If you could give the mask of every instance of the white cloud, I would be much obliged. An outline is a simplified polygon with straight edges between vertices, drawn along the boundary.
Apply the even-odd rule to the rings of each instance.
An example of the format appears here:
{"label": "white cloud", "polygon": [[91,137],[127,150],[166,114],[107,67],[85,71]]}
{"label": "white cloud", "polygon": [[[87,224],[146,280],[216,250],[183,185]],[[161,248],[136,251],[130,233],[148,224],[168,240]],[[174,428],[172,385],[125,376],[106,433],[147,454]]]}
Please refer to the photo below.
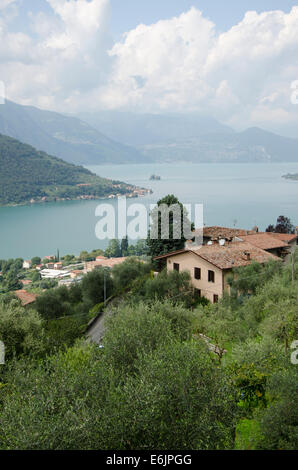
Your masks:
{"label": "white cloud", "polygon": [[[197,9],[193,8],[179,17],[165,20],[149,26],[141,25],[126,34],[122,42],[117,43],[110,52],[116,60],[113,78],[106,91],[105,105],[115,107],[120,106],[151,110],[165,109],[174,111],[199,110],[212,113],[234,124],[243,125],[263,121],[293,119],[292,113],[298,120],[297,111],[290,102],[290,82],[298,77],[298,7],[294,7],[289,14],[279,11],[261,13],[247,12],[242,21],[226,32],[218,34],[215,25],[204,17]],[[142,76],[144,84],[142,88],[136,86],[133,76]],[[273,114],[272,110],[277,102],[279,111]]]}
{"label": "white cloud", "polygon": [[[124,35],[122,40],[113,45],[109,33],[110,0],[47,0],[54,14],[36,13],[30,16],[32,34],[10,32],[8,23],[0,20],[0,80],[5,80],[8,96],[16,101],[69,112],[78,110],[104,107],[153,111],[188,111],[199,110],[213,115],[235,126],[283,124],[298,122],[298,107],[291,104],[291,82],[298,79],[298,7],[294,7],[288,14],[281,11],[274,11],[261,13],[247,12],[242,21],[226,32],[218,33],[215,24],[194,7],[177,17],[163,20],[151,25],[141,24]],[[13,2],[0,0],[0,8]]]}
{"label": "white cloud", "polygon": [[111,59],[106,51],[112,46],[107,28],[109,20],[109,0],[47,0],[53,11],[54,15],[47,15],[41,12],[30,15],[31,28],[35,36],[33,40],[30,34],[16,33],[10,33],[7,24],[0,23],[0,78],[6,83],[7,95],[10,99],[26,104],[34,104],[66,111],[71,111],[80,106],[80,102],[86,99],[86,92],[91,94],[94,89],[107,81]]}
{"label": "white cloud", "polygon": [[3,10],[9,6],[16,2],[16,0],[0,0],[0,10]]}

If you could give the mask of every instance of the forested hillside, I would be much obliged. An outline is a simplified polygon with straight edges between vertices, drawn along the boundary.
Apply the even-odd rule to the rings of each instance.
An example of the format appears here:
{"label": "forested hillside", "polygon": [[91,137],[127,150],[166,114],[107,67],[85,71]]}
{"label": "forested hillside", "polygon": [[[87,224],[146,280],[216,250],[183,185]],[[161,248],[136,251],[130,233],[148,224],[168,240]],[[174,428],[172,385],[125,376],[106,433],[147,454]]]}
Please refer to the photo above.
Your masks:
{"label": "forested hillside", "polygon": [[67,163],[60,159],[50,156],[16,140],[0,134],[0,205],[17,204],[27,203],[31,201],[38,202],[44,200],[48,201],[67,198],[72,199],[80,197],[100,197],[111,194],[124,193],[128,192],[132,189],[129,185],[121,184],[99,177],[82,167]]}
{"label": "forested hillside", "polygon": [[[293,271],[290,264],[272,262],[264,266],[255,264],[234,270],[236,275],[230,279],[231,292],[216,305],[196,296],[188,273],[174,271],[153,276],[151,264],[131,258],[107,272],[102,267],[86,275],[80,284],[43,291],[32,308],[25,309],[8,294],[0,296],[0,336],[6,347],[5,364],[0,370],[0,449],[103,450],[200,450],[230,449],[297,450],[297,381],[298,377],[297,354],[293,349],[297,340],[298,260],[297,255]],[[89,320],[104,309],[104,291],[110,299],[121,300],[119,305],[107,305],[104,337],[100,348],[87,342],[84,334]]]}

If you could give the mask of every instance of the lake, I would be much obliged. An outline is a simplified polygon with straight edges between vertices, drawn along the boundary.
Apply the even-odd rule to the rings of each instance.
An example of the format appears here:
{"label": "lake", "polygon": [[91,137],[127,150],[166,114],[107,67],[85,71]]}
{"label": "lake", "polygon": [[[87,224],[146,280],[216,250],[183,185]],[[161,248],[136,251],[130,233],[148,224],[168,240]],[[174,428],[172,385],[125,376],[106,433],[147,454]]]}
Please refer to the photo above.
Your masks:
{"label": "lake", "polygon": [[[241,228],[250,229],[256,225],[263,231],[270,223],[274,223],[279,215],[285,215],[291,218],[293,224],[298,225],[297,197],[298,193],[298,182],[283,179],[282,175],[289,173],[298,173],[298,163],[270,164],[202,164],[176,163],[170,164],[91,166],[87,167],[98,175],[152,189],[154,194],[138,199],[132,199],[129,203],[144,203],[148,207],[167,194],[174,194],[185,204],[204,204],[204,224],[209,225],[237,226]],[[95,208],[101,203],[106,201],[94,200],[90,201],[72,201],[0,208],[0,259],[4,259],[20,257],[29,259],[35,256],[43,256],[55,254],[59,248],[61,254],[78,254],[82,251],[106,247],[107,242],[98,240],[95,235],[95,227],[98,219],[95,215]],[[161,181],[148,181],[152,174],[161,175]],[[116,207],[118,201],[107,201]]]}

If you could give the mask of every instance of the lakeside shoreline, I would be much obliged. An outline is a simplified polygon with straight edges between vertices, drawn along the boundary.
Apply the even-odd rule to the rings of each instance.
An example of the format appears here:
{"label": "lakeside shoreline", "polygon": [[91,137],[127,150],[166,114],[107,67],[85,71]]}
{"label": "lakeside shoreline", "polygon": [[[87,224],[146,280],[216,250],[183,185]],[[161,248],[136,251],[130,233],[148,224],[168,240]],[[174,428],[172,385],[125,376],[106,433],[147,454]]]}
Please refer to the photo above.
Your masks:
{"label": "lakeside shoreline", "polygon": [[56,203],[63,202],[79,201],[100,200],[108,200],[115,199],[118,197],[125,197],[129,199],[143,197],[149,194],[153,194],[152,189],[135,187],[134,186],[133,191],[123,194],[118,193],[118,194],[111,193],[104,196],[88,195],[82,195],[75,197],[56,198],[44,197],[40,200],[33,199],[19,203],[0,204],[0,208],[11,207],[17,207],[30,206],[38,204]]}

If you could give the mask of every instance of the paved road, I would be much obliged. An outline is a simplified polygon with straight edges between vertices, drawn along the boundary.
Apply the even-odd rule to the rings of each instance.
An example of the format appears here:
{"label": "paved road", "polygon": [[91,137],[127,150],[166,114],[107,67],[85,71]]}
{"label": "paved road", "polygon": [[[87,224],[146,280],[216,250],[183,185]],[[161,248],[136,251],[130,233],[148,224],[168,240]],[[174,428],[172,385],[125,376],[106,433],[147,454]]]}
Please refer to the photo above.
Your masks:
{"label": "paved road", "polygon": [[95,321],[90,327],[88,330],[86,335],[89,341],[99,344],[101,344],[104,336],[105,330],[104,322],[107,317],[108,316],[112,314],[114,308],[118,306],[122,301],[122,299],[117,298],[112,300],[111,300],[107,307],[106,308],[105,312],[102,312]]}
{"label": "paved road", "polygon": [[104,325],[105,315],[103,312],[98,318],[96,321],[87,332],[87,337],[89,341],[97,343],[97,344],[101,344],[102,339],[104,335],[104,330],[105,332]]}

